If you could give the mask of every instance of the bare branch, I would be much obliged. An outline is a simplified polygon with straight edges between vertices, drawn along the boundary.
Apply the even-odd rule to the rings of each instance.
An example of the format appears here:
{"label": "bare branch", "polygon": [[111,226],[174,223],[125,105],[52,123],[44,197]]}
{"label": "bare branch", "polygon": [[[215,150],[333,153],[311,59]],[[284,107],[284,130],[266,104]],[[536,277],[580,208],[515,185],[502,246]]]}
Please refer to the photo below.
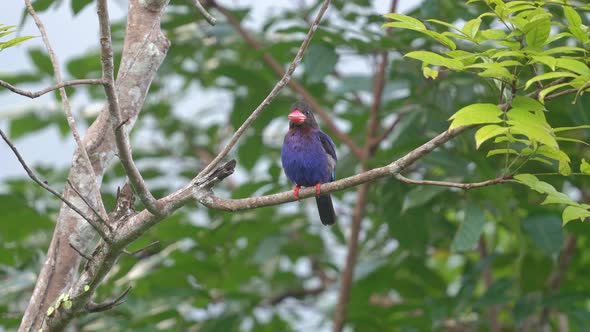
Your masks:
{"label": "bare branch", "polygon": [[214,17],[209,13],[206,10],[200,2],[199,0],[192,0],[196,8],[199,12],[206,20],[210,25],[214,26],[216,23],[216,18]]}
{"label": "bare branch", "polygon": [[80,79],[78,80],[64,81],[41,90],[34,92],[23,90],[16,87],[7,82],[0,80],[0,86],[5,88],[17,94],[28,97],[33,99],[41,96],[45,94],[64,87],[78,85],[96,85],[103,84],[103,79]]}
{"label": "bare branch", "polygon": [[100,30],[102,77],[104,81],[104,87],[107,98],[108,106],[111,116],[115,120],[113,123],[119,159],[120,159],[131,184],[148,211],[154,214],[159,214],[161,209],[156,200],[149,190],[142,176],[133,160],[129,138],[123,124],[124,123],[121,112],[117,93],[115,89],[113,53],[107,0],[98,0],[97,5],[97,12],[99,20]]}
{"label": "bare branch", "polygon": [[[357,158],[364,160],[365,156],[362,149],[352,139],[352,138],[338,128],[335,124],[331,117],[321,106],[319,102],[315,99],[311,93],[296,80],[290,80],[288,83],[290,87],[306,101],[329,129],[340,141],[346,145]],[[235,18],[229,10],[213,1],[213,6],[223,14],[231,25],[236,29],[249,46],[260,51],[262,47],[259,42],[254,39],[241,25],[239,21]],[[262,57],[264,62],[279,76],[284,76],[285,72],[281,64],[269,53],[265,52]]]}
{"label": "bare branch", "polygon": [[112,229],[108,223],[104,220],[96,210],[84,197],[71,182],[68,178],[67,183],[70,187],[87,206],[103,224],[107,227],[112,231]]}
{"label": "bare branch", "polygon": [[[104,220],[108,217],[100,193],[95,172],[87,152],[78,132],[75,120],[71,111],[71,107],[64,87],[60,87],[59,91],[67,121],[78,148],[80,151],[88,173],[92,175],[92,186],[91,190],[93,191],[100,211]],[[51,61],[57,85],[63,84],[63,82],[58,62],[46,32],[44,25],[38,16],[32,5],[30,0],[25,0],[25,3],[30,16],[32,17],[40,32]]]}
{"label": "bare branch", "polygon": [[89,261],[91,260],[91,257],[90,257],[85,254],[74,245],[70,242],[69,241],[68,245],[82,257]]}
{"label": "bare branch", "polygon": [[103,228],[104,225],[98,223],[88,216],[63,196],[49,186],[46,181],[40,180],[37,176],[28,166],[14,145],[0,128],[0,135],[13,152],[22,166],[25,170],[31,179],[38,184],[43,188],[58,198],[79,215],[91,225],[96,231],[106,242],[110,242],[107,229]]}
{"label": "bare branch", "polygon": [[[196,178],[202,177],[212,171],[229,152],[248,128],[290,80],[293,73],[301,61],[306,49],[314,34],[324,14],[328,8],[331,0],[325,0],[301,45],[295,57],[282,77],[273,88],[269,94],[244,122],[231,138],[230,140],[214,159],[211,163],[210,163],[198,174]],[[223,13],[228,13],[226,9],[221,9]],[[216,5],[219,10],[220,7]]]}
{"label": "bare branch", "polygon": [[443,181],[420,180],[410,179],[398,173],[395,177],[399,180],[408,184],[427,185],[439,186],[450,187],[458,188],[468,190],[470,189],[494,185],[504,182],[512,178],[512,175],[507,175],[494,179],[473,183],[459,183]]}
{"label": "bare branch", "polygon": [[118,305],[124,302],[124,299],[131,289],[133,287],[129,286],[120,296],[113,300],[98,304],[91,302],[87,303],[86,308],[85,308],[87,312],[95,313],[97,312],[101,312],[109,310]]}

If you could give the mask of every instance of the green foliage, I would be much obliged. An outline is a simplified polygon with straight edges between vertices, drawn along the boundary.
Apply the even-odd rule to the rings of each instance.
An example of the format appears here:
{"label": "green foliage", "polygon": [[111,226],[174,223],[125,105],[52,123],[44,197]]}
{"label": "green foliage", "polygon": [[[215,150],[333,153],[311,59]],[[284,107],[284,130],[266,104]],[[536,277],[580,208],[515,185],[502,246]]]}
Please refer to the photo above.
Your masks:
{"label": "green foliage", "polygon": [[[340,128],[362,147],[365,140],[376,68],[354,69],[351,57],[365,64],[375,64],[375,53],[390,52],[379,123],[380,134],[401,114],[399,123],[370,160],[362,165],[338,139],[338,178],[358,173],[360,168],[386,165],[450,127],[472,124],[474,129],[436,149],[409,169],[407,177],[470,183],[514,173],[514,179],[501,184],[465,191],[443,187],[409,185],[390,178],[371,183],[359,242],[358,259],[347,318],[347,328],[356,331],[488,331],[490,314],[496,311],[503,331],[528,330],[548,310],[548,331],[567,321],[571,331],[585,331],[590,324],[588,268],[590,233],[588,192],[590,167],[588,94],[578,90],[587,82],[587,15],[590,5],[564,1],[480,1],[428,0],[406,14],[384,17],[373,9],[376,2],[334,0],[295,77],[333,117]],[[86,331],[330,331],[356,197],[354,189],[333,194],[339,220],[332,228],[321,227],[313,199],[238,213],[214,211],[195,205],[186,207],[139,238],[128,250],[133,251],[160,240],[135,258],[124,254],[98,290],[95,301],[114,298],[129,286],[134,286],[123,304],[107,312],[77,318],[76,328]],[[247,45],[217,11],[219,23],[212,28],[199,17],[190,1],[172,1],[161,22],[171,46],[132,134],[133,154],[153,193],[160,198],[190,180],[264,97],[279,79],[262,59],[265,51],[286,68],[308,28],[304,15],[318,7],[317,0],[307,8],[288,7],[261,18],[260,28],[246,30],[263,46],[259,51]],[[16,330],[49,244],[60,202],[23,176],[2,180],[0,191],[0,329]],[[280,151],[289,105],[300,96],[287,88],[258,118],[229,157],[238,159],[238,172],[213,188],[220,197],[242,198],[292,189],[281,170]],[[31,111],[12,112],[6,126],[18,148],[45,128],[67,128],[62,113],[49,111],[41,101],[33,101]],[[9,64],[2,68],[2,79],[16,85],[46,84],[50,75],[45,54],[34,49],[29,51],[32,67],[22,72],[10,72]],[[96,48],[66,61],[64,79],[100,76],[100,55]],[[114,190],[125,181],[121,166],[117,162],[105,175],[102,187],[108,211],[114,208]],[[32,166],[55,190],[63,190],[68,169],[42,163]],[[68,5],[75,15],[89,9],[89,1],[35,0],[37,11]],[[270,298],[320,286],[322,279],[328,281],[326,290],[303,297],[289,297],[275,305],[267,305]],[[105,102],[101,86],[75,86],[75,91],[93,103]],[[115,56],[119,60],[125,22],[112,22]],[[567,268],[562,267],[563,248],[575,238],[577,244]],[[79,125],[89,125],[97,115],[84,112],[73,102]],[[249,8],[230,8],[239,21],[249,20]],[[562,272],[560,288],[548,287],[555,272]],[[390,34],[376,33],[384,23],[393,27]],[[25,158],[36,150],[21,149]],[[573,88],[572,94],[554,97]]]}
{"label": "green foliage", "polygon": [[[5,49],[16,46],[20,44],[29,39],[34,38],[34,36],[20,36],[4,41],[0,40],[0,52],[4,50]],[[0,38],[3,38],[7,36],[16,32],[15,27],[16,26],[12,26],[0,24]]]}
{"label": "green foliage", "polygon": [[[526,1],[478,0],[467,4],[484,3],[487,9],[477,17],[466,22],[461,29],[450,23],[436,19],[430,19],[424,21],[449,30],[439,33],[429,30],[422,21],[400,14],[385,14],[395,22],[385,23],[383,27],[407,29],[421,33],[446,46],[450,50],[441,52],[421,51],[409,52],[404,56],[422,61],[423,75],[429,79],[435,79],[441,69],[474,74],[489,80],[499,89],[501,105],[477,103],[465,106],[452,115],[450,129],[467,125],[481,125],[475,134],[476,148],[493,139],[487,156],[501,156],[505,158],[505,173],[515,174],[529,162],[537,162],[549,165],[555,165],[558,173],[566,176],[572,173],[570,156],[560,147],[559,141],[588,144],[582,141],[557,135],[565,130],[584,129],[586,125],[569,128],[554,127],[547,121],[546,113],[552,111],[545,104],[546,99],[552,99],[566,88],[575,88],[576,98],[590,87],[590,69],[588,65],[587,49],[590,29],[582,23],[582,18],[576,9],[566,2],[550,1]],[[553,13],[552,7],[560,8],[565,19]],[[564,223],[570,220],[571,213],[564,215]],[[566,31],[550,28],[566,26]],[[501,25],[502,29],[490,28]],[[567,46],[562,45],[563,41],[568,41]],[[529,94],[531,87],[537,88]]]}

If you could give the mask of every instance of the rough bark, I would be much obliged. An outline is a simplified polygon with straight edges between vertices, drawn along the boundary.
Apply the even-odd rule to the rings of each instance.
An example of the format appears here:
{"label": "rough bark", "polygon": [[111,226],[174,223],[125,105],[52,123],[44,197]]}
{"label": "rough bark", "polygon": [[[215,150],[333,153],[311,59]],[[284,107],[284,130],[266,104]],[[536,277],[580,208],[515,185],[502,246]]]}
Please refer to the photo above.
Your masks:
{"label": "rough bark", "polygon": [[[141,109],[151,82],[167,52],[169,42],[160,30],[160,16],[168,1],[150,1],[130,0],[126,34],[120,68],[117,77],[116,87],[124,119],[129,119],[125,126],[127,131],[132,128]],[[61,293],[66,292],[73,284],[80,268],[81,258],[70,246],[70,242],[83,252],[91,251],[96,239],[96,233],[83,219],[69,208],[62,204],[53,237],[44,263],[41,270],[30,301],[18,331],[38,331],[44,323],[47,309]],[[105,170],[113,160],[116,150],[111,116],[105,107],[87,132],[83,141],[98,179],[92,178],[86,170],[79,150],[75,151],[68,180],[83,193],[88,193],[94,180],[100,184]],[[92,214],[90,210],[81,200],[71,188],[67,187],[63,195],[81,208],[88,214]],[[87,199],[96,206],[95,196],[89,195]]]}

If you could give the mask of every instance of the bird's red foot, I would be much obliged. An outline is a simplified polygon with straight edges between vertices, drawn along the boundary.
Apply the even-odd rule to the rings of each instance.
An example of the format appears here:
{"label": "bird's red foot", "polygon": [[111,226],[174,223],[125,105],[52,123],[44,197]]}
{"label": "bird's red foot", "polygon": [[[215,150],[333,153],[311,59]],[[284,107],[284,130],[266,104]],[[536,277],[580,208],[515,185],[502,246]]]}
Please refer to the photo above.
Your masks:
{"label": "bird's red foot", "polygon": [[301,186],[297,185],[294,187],[293,194],[294,192],[294,196],[298,201],[299,199],[299,193],[300,187]]}
{"label": "bird's red foot", "polygon": [[316,194],[316,196],[320,196],[321,191],[320,186],[322,185],[318,182],[315,186]]}

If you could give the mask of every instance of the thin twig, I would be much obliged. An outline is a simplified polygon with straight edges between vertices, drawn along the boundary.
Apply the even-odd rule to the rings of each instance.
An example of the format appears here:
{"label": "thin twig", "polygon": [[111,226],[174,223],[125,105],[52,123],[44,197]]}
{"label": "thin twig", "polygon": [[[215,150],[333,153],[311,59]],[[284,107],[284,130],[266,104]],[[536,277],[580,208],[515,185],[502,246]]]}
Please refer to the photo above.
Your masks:
{"label": "thin twig", "polygon": [[64,81],[41,90],[35,92],[23,90],[16,87],[7,82],[0,80],[0,87],[3,87],[17,94],[28,97],[33,99],[41,96],[45,94],[64,87],[78,85],[98,85],[103,84],[102,79],[81,79],[77,80]]}
{"label": "thin twig", "polygon": [[123,166],[131,184],[148,211],[153,214],[161,214],[161,209],[157,201],[148,189],[146,184],[133,159],[128,135],[123,126],[123,120],[117,93],[115,88],[113,55],[111,34],[107,0],[97,0],[97,12],[99,20],[100,32],[102,75],[104,82],[104,87],[107,98],[108,108],[113,119],[113,127],[115,134],[115,139],[119,158]]}
{"label": "thin twig", "polygon": [[91,210],[100,221],[112,231],[112,229],[110,225],[105,221],[91,204],[85,198],[77,189],[72,183],[69,179],[65,180],[70,187],[87,206],[87,207],[91,209]]}
{"label": "thin twig", "polygon": [[[228,153],[238,141],[243,134],[254,121],[271,102],[291,79],[293,73],[301,61],[306,49],[310,42],[324,14],[328,8],[331,0],[325,0],[300,47],[295,57],[282,77],[273,88],[269,94],[244,122],[234,134],[226,145],[218,154],[211,163],[210,163],[198,174],[196,178],[199,178],[211,172]],[[222,12],[227,12],[224,8]]]}
{"label": "thin twig", "polygon": [[10,148],[13,152],[24,169],[31,179],[38,184],[43,188],[58,198],[79,215],[91,225],[96,231],[106,242],[110,242],[107,232],[100,223],[98,223],[88,216],[85,215],[84,212],[79,209],[72,203],[63,196],[49,186],[46,181],[40,180],[37,176],[28,166],[18,151],[15,146],[0,128],[0,135]]}
{"label": "thin twig", "polygon": [[91,302],[87,303],[86,306],[86,311],[92,313],[101,312],[109,310],[118,305],[124,302],[124,297],[128,294],[132,287],[130,285],[120,296],[113,300],[98,304]]}
{"label": "thin twig", "polygon": [[74,246],[71,242],[69,242],[68,245],[82,257],[89,261],[91,260],[91,258],[85,254],[80,250]]}
{"label": "thin twig", "polygon": [[157,240],[151,243],[146,246],[131,252],[126,249],[123,249],[123,253],[127,254],[131,256],[135,256],[139,253],[144,251],[160,243],[160,242],[161,241]]}
{"label": "thin twig", "polygon": [[398,173],[395,177],[399,180],[408,184],[427,185],[437,186],[450,187],[458,188],[468,190],[473,188],[477,188],[494,185],[505,182],[510,179],[512,179],[512,175],[507,175],[494,179],[473,183],[458,183],[445,181],[441,181],[421,180],[410,179]]}
{"label": "thin twig", "polygon": [[[338,139],[349,148],[354,155],[361,160],[365,159],[362,148],[355,143],[351,137],[338,128],[328,113],[322,107],[315,97],[295,79],[291,79],[288,83],[291,89],[301,96],[302,99],[306,101],[334,135]],[[225,16],[230,25],[234,27],[250,47],[257,50],[262,50],[261,44],[241,26],[240,21],[226,8],[213,1],[213,4],[221,14]],[[285,72],[282,66],[270,53],[266,52],[262,54],[263,61],[280,77],[284,76]]]}
{"label": "thin twig", "polygon": [[[68,124],[79,150],[86,165],[85,166],[89,174],[92,175],[92,187],[91,189],[94,193],[99,209],[102,214],[103,219],[107,219],[107,215],[97,182],[97,178],[84,144],[81,139],[76,126],[76,122],[71,111],[71,107],[64,86],[58,89],[64,108],[64,110]],[[44,25],[37,14],[32,5],[30,0],[25,0],[25,3],[30,16],[32,17],[40,32],[52,64],[56,81],[58,85],[63,83],[59,66],[57,59],[50,42]]]}
{"label": "thin twig", "polygon": [[193,0],[193,4],[194,4],[196,8],[199,12],[206,20],[210,25],[214,26],[216,23],[216,18],[214,17],[209,13],[207,11],[200,2],[199,0]]}

